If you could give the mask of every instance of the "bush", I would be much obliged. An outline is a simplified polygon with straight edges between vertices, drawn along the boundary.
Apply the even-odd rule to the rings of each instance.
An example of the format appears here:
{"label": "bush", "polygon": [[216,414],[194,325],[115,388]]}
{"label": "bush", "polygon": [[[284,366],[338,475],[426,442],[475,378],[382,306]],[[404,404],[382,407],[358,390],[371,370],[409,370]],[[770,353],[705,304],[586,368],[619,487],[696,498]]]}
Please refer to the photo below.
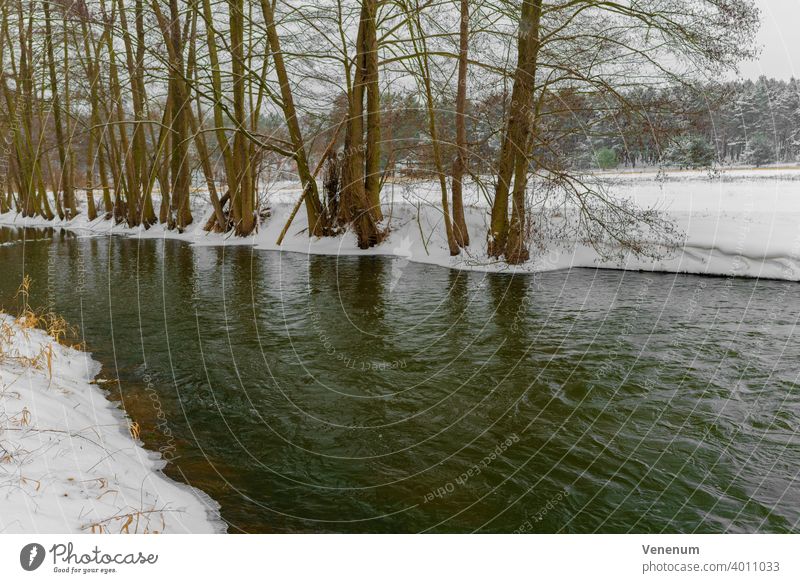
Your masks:
{"label": "bush", "polygon": [[765,134],[755,134],[748,142],[744,154],[744,159],[745,163],[753,165],[757,167],[774,162],[776,159],[774,143]]}
{"label": "bush", "polygon": [[595,160],[600,169],[610,169],[618,167],[618,158],[616,152],[609,148],[601,148],[595,152]]}
{"label": "bush", "polygon": [[690,166],[694,168],[703,167],[709,167],[713,165],[716,157],[716,152],[712,145],[707,142],[704,138],[698,136],[690,138],[687,149],[687,160]]}
{"label": "bush", "polygon": [[716,158],[716,152],[712,145],[707,142],[702,136],[685,136],[676,141],[667,149],[666,154],[667,161],[682,168],[700,168],[712,166]]}

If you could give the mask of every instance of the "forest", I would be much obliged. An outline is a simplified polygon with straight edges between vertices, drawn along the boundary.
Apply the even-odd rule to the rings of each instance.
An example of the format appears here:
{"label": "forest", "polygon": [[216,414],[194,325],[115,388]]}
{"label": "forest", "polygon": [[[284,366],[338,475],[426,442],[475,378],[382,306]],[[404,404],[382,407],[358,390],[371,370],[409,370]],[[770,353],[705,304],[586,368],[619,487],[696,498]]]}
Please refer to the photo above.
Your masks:
{"label": "forest", "polygon": [[[654,214],[617,200],[590,177],[597,169],[639,165],[711,166],[714,162],[792,160],[797,156],[797,88],[795,82],[708,82],[735,74],[736,63],[756,55],[752,40],[759,12],[748,0],[653,0],[622,3],[593,0],[520,1],[318,0],[297,4],[265,0],[6,0],[2,1],[0,130],[3,135],[0,211],[69,220],[82,213],[145,229],[158,222],[179,231],[200,220],[206,230],[247,236],[270,216],[264,186],[275,180],[297,180],[303,188],[290,220],[303,209],[311,237],[331,237],[352,231],[361,249],[381,244],[391,228],[382,210],[382,190],[389,181],[430,178],[440,191],[439,209],[450,255],[457,255],[478,238],[489,256],[513,264],[528,261],[532,226],[531,191],[573,208],[593,237],[637,252],[637,244],[626,235],[632,224],[658,229]],[[477,187],[488,202],[490,217],[487,233],[469,233],[464,218],[464,189]],[[208,203],[208,216],[194,216],[192,202],[200,197]],[[792,120],[780,135],[774,131],[777,114]]]}
{"label": "forest", "polygon": [[[9,581],[54,559],[30,533],[375,533],[699,534],[800,533],[800,408],[797,286],[800,276],[800,81],[791,77],[792,25],[800,20],[800,2],[765,0],[0,0],[0,533],[26,535]],[[385,543],[342,549],[304,537],[285,579],[332,578],[338,560],[346,581],[431,579],[429,570],[402,571],[423,559],[464,564],[464,572],[506,576],[515,559],[526,576],[550,557],[556,574],[583,567],[580,580],[620,580],[619,557],[607,546],[596,561],[575,562],[572,537],[558,556],[541,547],[536,561],[503,538],[481,564],[427,543],[399,549],[415,559],[398,562]],[[194,540],[183,558],[164,548],[164,564],[184,579],[193,567],[205,577],[272,572],[288,553],[244,549],[238,538],[198,560]],[[757,574],[780,559],[771,536],[762,552],[745,558]],[[109,545],[157,553],[160,543],[138,538]],[[445,578],[471,579],[448,567]]]}
{"label": "forest", "polygon": [[573,163],[576,167],[596,166],[602,168],[648,166],[695,168],[741,164],[755,167],[776,163],[797,163],[800,156],[800,87],[796,79],[778,80],[762,77],[757,80],[740,80],[716,84],[708,83],[695,86],[675,85],[665,89],[649,91],[627,99],[635,99],[648,114],[646,123],[629,125],[613,120],[604,124],[603,132],[572,143]]}

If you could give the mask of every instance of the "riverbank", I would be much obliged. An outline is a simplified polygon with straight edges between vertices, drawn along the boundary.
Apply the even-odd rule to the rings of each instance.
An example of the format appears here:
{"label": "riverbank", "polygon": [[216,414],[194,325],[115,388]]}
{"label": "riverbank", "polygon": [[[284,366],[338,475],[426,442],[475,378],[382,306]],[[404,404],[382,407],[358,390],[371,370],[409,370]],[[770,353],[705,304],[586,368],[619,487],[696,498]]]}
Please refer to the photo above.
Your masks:
{"label": "riverbank", "polygon": [[530,262],[514,266],[487,257],[488,206],[475,185],[465,192],[466,218],[473,244],[458,257],[449,257],[440,210],[435,206],[439,195],[438,184],[431,182],[387,183],[383,193],[384,212],[391,234],[379,247],[359,250],[352,232],[336,238],[309,239],[303,210],[298,213],[281,246],[275,243],[301,191],[297,183],[274,184],[263,195],[272,214],[251,237],[242,238],[204,232],[202,228],[212,211],[201,192],[193,197],[192,209],[195,220],[182,234],[159,226],[132,229],[101,218],[90,222],[84,213],[70,221],[24,218],[13,212],[0,215],[2,225],[70,228],[88,236],[118,234],[141,238],[181,239],[195,245],[250,245],[258,249],[328,255],[383,255],[414,262],[485,272],[530,273],[580,267],[744,277],[798,281],[800,277],[800,199],[795,192],[800,169],[739,169],[713,174],[698,171],[675,173],[605,174],[603,178],[614,195],[663,214],[676,227],[676,244],[658,250],[659,260],[627,254],[609,260],[580,238],[566,239],[545,234],[559,232],[564,216],[552,206],[539,214],[540,220],[533,230],[544,234],[533,247]]}
{"label": "riverbank", "polygon": [[31,321],[0,313],[0,533],[210,533],[224,531],[226,527],[219,517],[219,506],[202,492],[170,480],[160,470],[165,463],[156,453],[145,450],[138,438],[138,427],[107,399],[94,381],[101,367],[89,354],[60,344],[45,332],[33,327]]}

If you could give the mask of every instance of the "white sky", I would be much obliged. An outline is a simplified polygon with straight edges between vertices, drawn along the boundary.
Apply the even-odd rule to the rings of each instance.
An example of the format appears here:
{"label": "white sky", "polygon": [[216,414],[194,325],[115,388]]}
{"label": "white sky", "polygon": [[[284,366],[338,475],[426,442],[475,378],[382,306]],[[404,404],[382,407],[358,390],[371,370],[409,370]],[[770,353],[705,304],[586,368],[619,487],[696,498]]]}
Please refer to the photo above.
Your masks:
{"label": "white sky", "polygon": [[758,40],[759,44],[763,46],[761,57],[758,61],[742,63],[740,68],[742,77],[755,79],[761,75],[778,78],[800,77],[800,0],[755,0],[761,10],[762,24]]}

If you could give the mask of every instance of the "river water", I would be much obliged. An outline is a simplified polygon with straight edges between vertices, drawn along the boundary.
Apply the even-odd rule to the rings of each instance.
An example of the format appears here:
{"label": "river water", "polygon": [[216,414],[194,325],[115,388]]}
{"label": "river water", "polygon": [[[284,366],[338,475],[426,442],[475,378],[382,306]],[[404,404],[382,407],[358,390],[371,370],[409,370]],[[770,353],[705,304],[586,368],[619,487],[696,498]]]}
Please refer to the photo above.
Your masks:
{"label": "river water", "polygon": [[9,312],[19,308],[13,293],[26,273],[33,281],[31,304],[60,313],[78,328],[87,348],[102,365],[106,391],[139,423],[145,445],[169,458],[166,474],[202,489],[219,503],[230,532],[795,532],[800,530],[800,411],[797,283],[581,269],[530,276],[472,274],[388,258],[311,256],[253,250],[247,246],[197,247],[174,241],[79,236],[64,231],[0,228],[0,302]]}

